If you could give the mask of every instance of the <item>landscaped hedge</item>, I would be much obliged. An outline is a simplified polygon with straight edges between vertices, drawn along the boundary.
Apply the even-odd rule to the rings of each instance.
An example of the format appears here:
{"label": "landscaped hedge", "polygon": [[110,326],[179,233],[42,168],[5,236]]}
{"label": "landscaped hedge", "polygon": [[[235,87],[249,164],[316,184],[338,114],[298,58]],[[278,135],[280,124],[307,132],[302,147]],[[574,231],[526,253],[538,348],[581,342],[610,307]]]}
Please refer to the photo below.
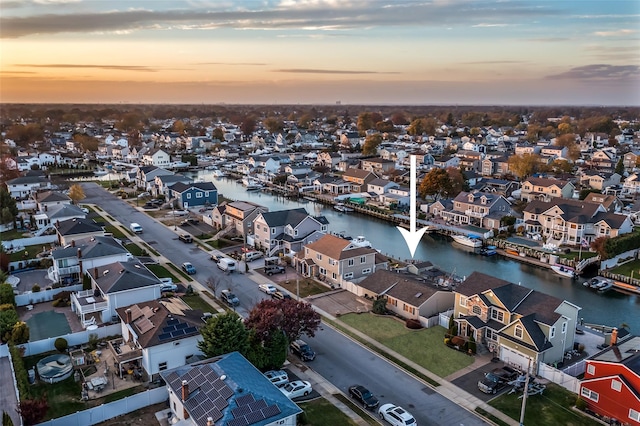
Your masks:
{"label": "landscaped hedge", "polygon": [[16,377],[16,381],[19,393],[20,399],[23,400],[31,398],[30,388],[27,371],[24,365],[22,357],[21,348],[17,347],[13,345],[9,345],[9,349],[11,354],[12,363]]}
{"label": "landscaped hedge", "polygon": [[608,238],[604,244],[607,255],[611,258],[628,251],[636,249],[640,246],[640,232],[637,231],[632,233],[623,235],[615,238]]}

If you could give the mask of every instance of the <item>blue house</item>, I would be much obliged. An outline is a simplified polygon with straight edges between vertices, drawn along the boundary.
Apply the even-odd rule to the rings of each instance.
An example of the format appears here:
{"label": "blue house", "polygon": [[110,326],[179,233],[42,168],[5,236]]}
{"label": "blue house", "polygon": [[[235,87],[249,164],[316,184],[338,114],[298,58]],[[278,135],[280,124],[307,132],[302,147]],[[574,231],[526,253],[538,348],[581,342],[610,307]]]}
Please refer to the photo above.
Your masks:
{"label": "blue house", "polygon": [[187,208],[197,206],[204,206],[205,204],[214,205],[218,205],[218,191],[214,184],[210,182],[202,182],[186,184],[182,182],[178,182],[169,187],[171,199],[177,199],[180,204],[183,208]]}

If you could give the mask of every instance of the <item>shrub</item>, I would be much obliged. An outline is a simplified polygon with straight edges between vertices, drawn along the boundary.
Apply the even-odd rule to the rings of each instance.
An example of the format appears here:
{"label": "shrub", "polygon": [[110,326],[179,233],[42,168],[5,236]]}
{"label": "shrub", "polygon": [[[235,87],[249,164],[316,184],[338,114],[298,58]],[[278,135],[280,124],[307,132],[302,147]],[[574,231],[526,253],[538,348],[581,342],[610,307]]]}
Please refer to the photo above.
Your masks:
{"label": "shrub", "polygon": [[26,425],[34,425],[40,423],[45,416],[48,409],[48,405],[45,395],[40,399],[27,399],[20,401],[18,410],[23,420]]}
{"label": "shrub", "polygon": [[575,403],[575,407],[580,410],[585,410],[585,409],[587,406],[586,402],[581,398],[579,397],[577,397]]}
{"label": "shrub", "polygon": [[67,350],[68,346],[68,344],[67,340],[61,337],[60,337],[55,340],[54,345],[57,350],[62,353],[63,353]]}
{"label": "shrub", "polygon": [[405,323],[406,327],[410,329],[420,329],[423,327],[422,326],[419,320],[415,319],[407,319]]}
{"label": "shrub", "polygon": [[468,350],[471,354],[475,354],[477,349],[475,339],[472,334],[469,339],[467,348]]}
{"label": "shrub", "polygon": [[31,397],[29,381],[28,374],[23,362],[24,351],[19,347],[10,344],[9,349],[14,370],[16,377],[16,381],[19,393],[21,399],[27,399]]}
{"label": "shrub", "polygon": [[34,284],[31,289],[32,292],[35,293],[39,292],[41,291],[41,287],[37,284]]}
{"label": "shrub", "polygon": [[94,333],[90,333],[89,336],[88,343],[91,349],[96,349],[99,339],[98,335]]}
{"label": "shrub", "polygon": [[6,304],[0,304],[0,311],[12,310],[16,308],[15,307],[14,305],[9,303],[4,303]]}
{"label": "shrub", "polygon": [[444,340],[444,344],[448,346],[452,345],[451,344],[451,339],[449,338],[445,338]]}
{"label": "shrub", "polygon": [[386,314],[387,310],[386,308],[387,298],[383,296],[378,296],[375,301],[374,301],[372,310],[375,314],[379,314],[381,315]]}

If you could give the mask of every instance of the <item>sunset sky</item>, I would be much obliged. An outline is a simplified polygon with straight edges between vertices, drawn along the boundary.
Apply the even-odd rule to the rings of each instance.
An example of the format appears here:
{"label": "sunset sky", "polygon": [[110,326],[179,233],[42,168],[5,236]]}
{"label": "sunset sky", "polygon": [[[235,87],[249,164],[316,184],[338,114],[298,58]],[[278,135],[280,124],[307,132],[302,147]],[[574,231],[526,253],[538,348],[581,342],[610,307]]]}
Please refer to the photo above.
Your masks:
{"label": "sunset sky", "polygon": [[121,103],[335,104],[421,104],[640,105],[640,0],[560,0],[546,1],[524,0],[475,1],[457,0],[197,0],[185,1],[47,0],[0,0],[0,102]]}

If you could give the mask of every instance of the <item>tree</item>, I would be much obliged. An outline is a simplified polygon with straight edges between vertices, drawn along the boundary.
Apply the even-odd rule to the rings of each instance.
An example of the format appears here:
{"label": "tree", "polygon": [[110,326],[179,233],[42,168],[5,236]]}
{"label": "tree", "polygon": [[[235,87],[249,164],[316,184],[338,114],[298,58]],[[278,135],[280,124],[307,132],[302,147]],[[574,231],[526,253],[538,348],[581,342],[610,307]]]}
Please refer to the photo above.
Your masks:
{"label": "tree", "polygon": [[5,343],[10,341],[11,337],[11,333],[14,326],[19,320],[17,313],[14,308],[9,310],[0,311],[0,336]]}
{"label": "tree", "polygon": [[284,125],[282,120],[278,118],[274,117],[267,117],[263,122],[263,124],[267,129],[270,133],[276,133],[280,132],[284,129]]}
{"label": "tree", "polygon": [[212,138],[220,141],[224,141],[224,132],[222,128],[218,127],[217,127],[213,130],[212,134]]}
{"label": "tree", "polygon": [[251,116],[246,116],[242,121],[240,125],[240,128],[244,135],[251,135],[255,129],[256,125],[256,121],[255,117]]}
{"label": "tree", "polygon": [[538,169],[539,163],[540,165],[539,159],[540,157],[536,154],[532,154],[526,153],[519,155],[513,155],[508,159],[509,169],[511,171],[521,179],[525,179],[535,173]]}
{"label": "tree", "polygon": [[72,200],[74,204],[76,204],[81,200],[85,198],[85,195],[82,186],[78,184],[75,184],[70,187],[68,195],[71,200]]}
{"label": "tree", "polygon": [[13,289],[11,285],[5,282],[0,285],[0,305],[6,304],[10,304],[15,306],[15,297]]}
{"label": "tree", "polygon": [[599,254],[598,255],[602,258],[600,259],[607,259],[610,257],[609,256],[606,250],[606,246],[607,242],[609,239],[609,237],[597,237],[590,245],[591,249],[592,249]]}
{"label": "tree", "polygon": [[557,137],[555,140],[555,145],[559,147],[566,147],[568,154],[568,158],[574,161],[580,157],[580,150],[579,146],[576,142],[576,135],[572,133],[568,133]]}
{"label": "tree", "polygon": [[623,161],[623,160],[622,156],[618,161],[615,168],[614,172],[621,176],[623,176],[625,169]]}
{"label": "tree", "polygon": [[288,341],[284,333],[281,330],[273,329],[265,339],[261,338],[254,329],[249,329],[249,350],[246,358],[257,368],[261,370],[276,369],[280,369],[286,360],[287,355]]}
{"label": "tree", "polygon": [[384,315],[387,311],[386,305],[387,303],[387,298],[384,296],[377,296],[373,303],[372,310],[375,314]]}
{"label": "tree", "polygon": [[30,332],[28,325],[23,321],[18,321],[14,326],[12,330],[10,339],[10,343],[15,344],[23,344],[29,342]]}
{"label": "tree", "polygon": [[203,340],[198,343],[198,348],[208,357],[212,357],[217,356],[231,352],[237,351],[244,355],[247,355],[248,345],[248,333],[239,316],[233,312],[228,312],[210,318],[201,330]]}
{"label": "tree", "polygon": [[12,198],[10,194],[4,186],[0,190],[0,204],[1,208],[0,213],[0,223],[7,224],[13,222],[14,224],[19,211],[16,204],[16,200]]}
{"label": "tree", "polygon": [[88,135],[79,133],[73,135],[73,140],[81,146],[83,150],[91,152],[97,151],[99,143],[98,139]]}
{"label": "tree", "polygon": [[377,122],[382,121],[382,116],[378,113],[366,112],[362,112],[364,113],[359,114],[357,122],[357,127],[360,134],[364,134],[368,130],[374,129]]}
{"label": "tree", "polygon": [[429,196],[433,196],[437,199],[444,197],[449,193],[451,186],[451,179],[446,170],[439,168],[435,168],[428,172],[425,176],[420,184],[418,191],[422,197]]}
{"label": "tree", "polygon": [[36,425],[41,422],[45,415],[48,409],[48,403],[45,396],[40,399],[25,399],[19,402],[19,406],[18,410],[26,426]]}
{"label": "tree", "polygon": [[54,342],[54,346],[58,351],[62,353],[66,352],[67,348],[68,348],[68,344],[67,340],[61,337],[58,337]]}
{"label": "tree", "polygon": [[380,134],[373,134],[366,137],[363,147],[362,151],[363,155],[373,155],[377,153],[377,147],[382,143],[382,138]]}
{"label": "tree", "polygon": [[412,121],[407,130],[407,133],[413,136],[417,136],[425,134],[428,135],[434,135],[437,122],[432,118],[420,118]]}
{"label": "tree", "polygon": [[320,316],[308,303],[291,299],[285,299],[281,300],[263,300],[253,307],[245,321],[245,325],[249,328],[254,329],[259,336],[264,339],[271,334],[273,330],[279,329],[283,331],[290,342],[295,340],[304,334],[308,336],[313,337],[321,322]]}

